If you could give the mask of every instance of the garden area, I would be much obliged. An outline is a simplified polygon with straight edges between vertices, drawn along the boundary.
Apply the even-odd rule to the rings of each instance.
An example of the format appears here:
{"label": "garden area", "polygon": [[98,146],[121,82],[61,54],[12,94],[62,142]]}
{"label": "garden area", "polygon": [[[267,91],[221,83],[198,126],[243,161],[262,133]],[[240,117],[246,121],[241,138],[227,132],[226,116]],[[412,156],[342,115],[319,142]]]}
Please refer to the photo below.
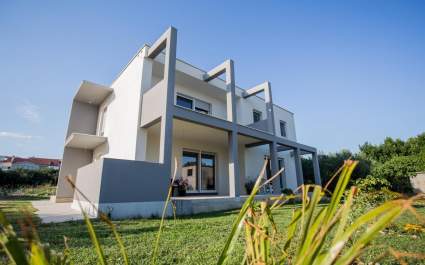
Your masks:
{"label": "garden area", "polygon": [[[4,244],[0,260],[7,264],[7,242],[13,242],[14,233],[5,222],[10,221],[22,243],[22,248],[28,247],[27,257],[37,257],[37,244],[43,249],[46,262],[33,264],[96,264],[167,264],[267,264],[425,264],[425,198],[414,194],[410,181],[411,176],[425,169],[425,134],[404,141],[387,138],[382,145],[363,144],[356,155],[346,151],[334,154],[320,155],[320,160],[323,188],[311,185],[305,185],[295,197],[281,196],[270,200],[268,204],[248,200],[240,210],[164,219],[131,219],[111,221],[102,218],[90,221],[76,221],[60,223],[42,224],[35,214],[30,200],[47,198],[51,192],[52,182],[46,181],[30,185],[26,182],[10,185],[3,192],[3,196],[0,200],[0,209],[6,217],[0,226],[0,241]],[[64,253],[68,260],[61,262],[47,262],[52,253]],[[308,160],[303,160],[304,175],[309,175]],[[264,183],[258,180],[253,188],[253,195]],[[39,241],[32,230],[35,226]]]}
{"label": "garden area", "polygon": [[[158,264],[216,264],[230,231],[232,223],[237,215],[237,211],[199,215],[188,217],[180,217],[175,220],[167,220],[162,234],[158,257]],[[28,201],[4,201],[0,201],[0,207],[17,228],[19,228],[19,221],[26,217],[22,209],[33,218],[42,242],[49,243],[50,247],[57,251],[64,251],[65,237],[69,248],[71,260],[76,264],[96,264],[98,259],[84,221],[77,221],[53,224],[39,224],[37,219],[33,214],[34,210]],[[414,224],[420,226],[420,222],[410,213],[406,213],[393,224],[381,232],[379,236],[372,242],[372,246],[359,258],[366,264],[373,261],[390,247],[404,252],[425,254],[425,235],[424,231],[406,229],[406,224]],[[120,234],[131,264],[145,264],[149,263],[153,247],[160,223],[160,219],[132,219],[113,222]],[[118,246],[113,234],[107,224],[99,220],[94,220],[93,225],[104,251],[106,258],[110,264],[124,264]],[[274,217],[279,231],[284,230],[291,220],[293,206],[286,206],[274,212]],[[244,254],[242,237],[237,243],[228,262],[230,264],[240,264]],[[380,264],[397,264],[394,258],[388,255],[384,259],[379,261]],[[419,213],[425,215],[425,204],[416,204]],[[411,264],[425,264],[425,262],[418,259],[411,259]]]}

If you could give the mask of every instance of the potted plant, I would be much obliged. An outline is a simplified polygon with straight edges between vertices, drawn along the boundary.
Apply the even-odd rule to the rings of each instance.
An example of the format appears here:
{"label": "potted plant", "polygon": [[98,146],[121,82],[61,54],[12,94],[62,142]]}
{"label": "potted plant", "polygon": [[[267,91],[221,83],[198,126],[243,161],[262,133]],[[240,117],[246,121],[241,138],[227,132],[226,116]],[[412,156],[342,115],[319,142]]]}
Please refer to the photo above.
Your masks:
{"label": "potted plant", "polygon": [[188,182],[187,179],[179,178],[175,180],[173,184],[173,195],[181,196],[185,196],[186,195],[186,191],[188,186]]}
{"label": "potted plant", "polygon": [[251,180],[250,180],[246,182],[245,181],[245,186],[246,192],[248,195],[251,194],[255,184],[255,181]]}

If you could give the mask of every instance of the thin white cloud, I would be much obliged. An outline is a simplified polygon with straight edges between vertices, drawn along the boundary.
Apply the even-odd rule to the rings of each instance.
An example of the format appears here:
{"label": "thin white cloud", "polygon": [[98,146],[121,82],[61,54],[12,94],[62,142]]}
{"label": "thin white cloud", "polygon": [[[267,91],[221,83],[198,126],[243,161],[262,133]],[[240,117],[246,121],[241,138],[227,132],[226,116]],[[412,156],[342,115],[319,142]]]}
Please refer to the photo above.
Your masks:
{"label": "thin white cloud", "polygon": [[38,136],[28,135],[23,134],[19,133],[9,132],[1,131],[0,133],[0,137],[5,138],[15,139],[22,140],[31,140],[36,138],[40,138]]}
{"label": "thin white cloud", "polygon": [[25,102],[17,107],[17,113],[23,118],[32,123],[39,123],[41,119],[41,117],[39,111],[39,107],[33,104],[28,101],[25,101]]}

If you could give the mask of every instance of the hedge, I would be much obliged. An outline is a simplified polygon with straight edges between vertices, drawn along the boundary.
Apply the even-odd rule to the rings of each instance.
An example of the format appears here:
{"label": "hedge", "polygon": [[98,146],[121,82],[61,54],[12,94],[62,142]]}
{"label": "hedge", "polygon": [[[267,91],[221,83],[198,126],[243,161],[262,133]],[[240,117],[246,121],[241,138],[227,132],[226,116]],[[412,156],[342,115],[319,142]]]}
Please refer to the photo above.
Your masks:
{"label": "hedge", "polygon": [[51,169],[45,168],[47,169],[35,170],[27,170],[21,169],[4,171],[0,170],[0,186],[3,188],[15,188],[21,186],[35,186],[43,184],[47,184],[56,185],[58,176],[58,170]]}

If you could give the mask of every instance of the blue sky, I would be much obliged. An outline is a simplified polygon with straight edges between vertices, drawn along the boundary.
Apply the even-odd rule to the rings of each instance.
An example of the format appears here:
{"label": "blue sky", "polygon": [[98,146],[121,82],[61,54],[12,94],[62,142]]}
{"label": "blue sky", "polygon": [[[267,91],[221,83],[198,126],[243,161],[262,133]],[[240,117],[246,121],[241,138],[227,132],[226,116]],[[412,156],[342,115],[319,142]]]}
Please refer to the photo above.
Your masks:
{"label": "blue sky", "polygon": [[324,152],[333,152],[344,148],[355,151],[365,141],[379,143],[387,136],[404,139],[425,131],[425,1],[269,1],[233,1],[153,1],[149,2],[135,1],[0,1],[0,111],[2,115],[0,126],[0,154],[32,155],[56,157],[61,156],[71,100],[82,79],[108,85],[143,43],[151,43],[171,24],[178,29],[178,57],[204,69],[208,69],[228,58],[235,59],[236,78],[239,86],[247,88],[266,80],[271,80],[275,102],[294,112],[298,141],[315,146]]}

